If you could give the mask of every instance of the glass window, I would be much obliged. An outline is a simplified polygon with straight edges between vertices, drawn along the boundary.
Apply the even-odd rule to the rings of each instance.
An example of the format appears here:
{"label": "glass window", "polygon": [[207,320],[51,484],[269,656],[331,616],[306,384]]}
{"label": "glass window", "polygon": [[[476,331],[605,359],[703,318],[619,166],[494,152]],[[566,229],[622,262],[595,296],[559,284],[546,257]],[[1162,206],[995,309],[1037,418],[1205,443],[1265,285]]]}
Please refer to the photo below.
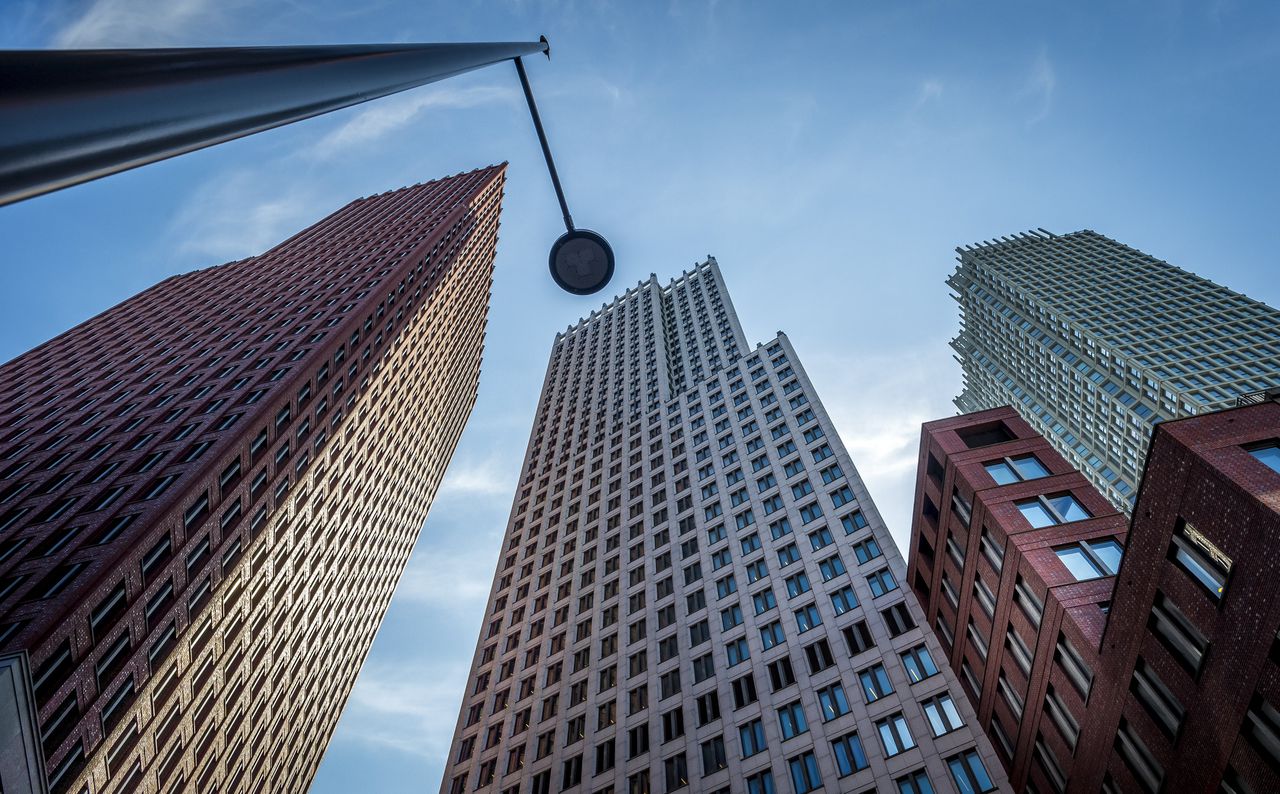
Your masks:
{"label": "glass window", "polygon": [[894,688],[883,665],[878,664],[859,673],[859,677],[867,704],[873,702],[893,692]]}
{"label": "glass window", "polygon": [[1077,580],[1082,581],[1115,574],[1118,570],[1124,548],[1112,538],[1086,541],[1068,546],[1053,549],[1058,557]]}
{"label": "glass window", "polygon": [[761,752],[767,748],[766,739],[761,720],[757,719],[745,725],[739,726],[739,730],[743,759]]}
{"label": "glass window", "polygon": [[1206,537],[1189,524],[1183,522],[1173,537],[1169,555],[1170,559],[1185,571],[1216,600],[1220,600],[1223,596],[1227,580],[1234,562]]}
{"label": "glass window", "polygon": [[877,730],[880,736],[885,752],[886,757],[891,757],[914,747],[915,743],[903,714],[898,713],[876,723]]}
{"label": "glass window", "polygon": [[924,710],[934,736],[938,737],[962,727],[964,723],[952,699],[948,693],[923,703]]}
{"label": "glass window", "polygon": [[938,670],[927,648],[922,645],[901,653],[902,663],[912,683],[918,682],[938,673]]}
{"label": "glass window", "polygon": [[1054,525],[1058,522],[1048,509],[1037,500],[1019,503],[1018,508],[1031,526],[1037,528],[1041,528]]}
{"label": "glass window", "polygon": [[1062,518],[1064,523],[1086,519],[1092,516],[1071,494],[1060,494],[1046,498],[1050,505]]}
{"label": "glass window", "polygon": [[792,738],[808,731],[807,724],[801,705],[799,701],[787,705],[777,710],[783,740]]}
{"label": "glass window", "polygon": [[1280,443],[1274,443],[1267,446],[1257,448],[1250,450],[1250,454],[1258,460],[1280,474]]}
{"label": "glass window", "polygon": [[813,752],[807,752],[799,756],[791,758],[788,762],[793,784],[796,794],[805,794],[820,787],[822,783],[816,758]]}
{"label": "glass window", "polygon": [[948,768],[960,794],[980,794],[997,790],[995,786],[987,772],[976,750],[970,750],[947,760]]}
{"label": "glass window", "polygon": [[868,767],[868,761],[859,736],[855,733],[851,733],[836,740],[831,743],[836,762],[838,772],[842,777],[859,771]]}

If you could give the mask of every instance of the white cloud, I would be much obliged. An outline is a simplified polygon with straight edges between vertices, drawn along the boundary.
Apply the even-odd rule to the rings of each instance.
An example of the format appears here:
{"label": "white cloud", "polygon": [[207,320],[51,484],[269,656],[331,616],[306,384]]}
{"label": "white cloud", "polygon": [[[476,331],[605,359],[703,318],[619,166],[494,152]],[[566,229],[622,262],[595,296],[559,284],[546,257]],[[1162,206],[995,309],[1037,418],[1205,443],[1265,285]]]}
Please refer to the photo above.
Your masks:
{"label": "white cloud", "polygon": [[458,88],[442,86],[415,90],[403,95],[376,100],[340,127],[327,134],[307,149],[307,155],[319,159],[327,159],[356,147],[368,147],[411,123],[421,112],[431,109],[469,108],[497,102],[517,102],[521,95],[511,86],[480,85]]}
{"label": "white cloud", "polygon": [[286,180],[287,188],[261,171],[238,170],[222,175],[198,188],[177,212],[170,226],[170,234],[178,240],[178,251],[224,261],[259,254],[326,214],[315,197],[298,180]]}
{"label": "white cloud", "polygon": [[491,456],[477,462],[454,460],[448,468],[436,499],[456,496],[504,496],[509,498],[513,491],[520,464],[520,459],[506,459],[495,456]]}
{"label": "white cloud", "polygon": [[816,388],[852,459],[900,548],[905,548],[909,539],[918,450],[922,423],[956,414],[942,378],[951,373],[945,340],[934,340],[921,345],[919,349],[852,358],[838,355],[808,355],[810,375],[817,379]]}
{"label": "white cloud", "polygon": [[395,596],[396,603],[412,603],[429,605],[434,613],[442,614],[470,614],[480,610],[487,601],[501,539],[501,532],[494,532],[472,537],[473,545],[466,551],[449,551],[425,544],[415,552],[400,579]]}
{"label": "white cloud", "polygon": [[923,81],[918,90],[916,103],[916,107],[920,107],[930,101],[936,99],[942,95],[944,89],[944,85],[940,80],[930,78]]}
{"label": "white cloud", "polygon": [[1025,84],[1018,96],[1026,98],[1037,106],[1035,112],[1027,123],[1029,127],[1047,118],[1051,111],[1056,84],[1056,75],[1053,64],[1049,58],[1046,50],[1042,49],[1033,62]]}
{"label": "white cloud", "polygon": [[190,43],[186,40],[193,31],[204,33],[242,3],[228,0],[95,0],[91,0],[81,15],[54,34],[52,46],[56,48],[150,47]]}
{"label": "white cloud", "polygon": [[448,755],[460,698],[466,687],[469,662],[435,663],[419,663],[370,664],[362,670],[343,714],[343,729],[335,733],[335,740],[362,744],[412,755],[434,763]]}

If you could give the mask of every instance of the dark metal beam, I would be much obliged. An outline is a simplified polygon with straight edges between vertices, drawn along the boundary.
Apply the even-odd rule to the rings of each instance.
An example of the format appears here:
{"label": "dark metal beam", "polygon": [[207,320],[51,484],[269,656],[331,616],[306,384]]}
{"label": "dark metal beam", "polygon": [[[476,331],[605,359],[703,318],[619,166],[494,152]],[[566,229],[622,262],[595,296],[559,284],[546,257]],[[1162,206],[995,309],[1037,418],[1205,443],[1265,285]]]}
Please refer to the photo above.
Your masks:
{"label": "dark metal beam", "polygon": [[545,40],[537,42],[263,47],[73,51],[0,51],[0,206],[412,88],[505,60],[550,50]]}

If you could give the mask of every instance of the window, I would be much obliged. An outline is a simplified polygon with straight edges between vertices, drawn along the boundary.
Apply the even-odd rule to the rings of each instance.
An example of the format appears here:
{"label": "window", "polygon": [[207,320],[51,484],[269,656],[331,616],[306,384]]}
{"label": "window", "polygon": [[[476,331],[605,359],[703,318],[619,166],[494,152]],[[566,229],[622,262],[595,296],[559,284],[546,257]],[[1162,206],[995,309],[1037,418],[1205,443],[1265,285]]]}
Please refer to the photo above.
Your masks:
{"label": "window", "polygon": [[793,738],[808,731],[807,723],[800,702],[796,701],[777,710],[783,740]]}
{"label": "window", "polygon": [[815,674],[834,665],[835,661],[827,639],[824,637],[804,648],[811,674]]}
{"label": "window", "polygon": [[1130,690],[1147,710],[1155,722],[1171,738],[1176,736],[1185,713],[1183,706],[1153,670],[1149,667],[1143,659],[1139,658],[1132,677]]}
{"label": "window", "polygon": [[877,598],[897,589],[898,585],[890,571],[886,568],[878,571],[867,577],[867,581],[873,593],[873,596]]}
{"label": "window", "polygon": [[750,658],[748,645],[745,638],[740,638],[726,645],[726,655],[728,666],[732,667]]}
{"label": "window", "polygon": [[795,617],[798,629],[801,634],[822,624],[822,619],[816,605],[812,604],[795,611]]}
{"label": "window", "polygon": [[683,788],[688,785],[688,778],[687,759],[685,753],[680,753],[664,760],[664,767],[666,791],[670,792]]}
{"label": "window", "polygon": [[764,771],[746,778],[747,790],[747,794],[776,794],[776,791],[773,778],[770,771]]}
{"label": "window", "polygon": [[829,581],[840,575],[845,573],[846,569],[841,559],[837,554],[819,562],[819,568],[824,582]]}
{"label": "window", "polygon": [[850,712],[850,706],[846,695],[841,684],[836,683],[817,691],[820,710],[824,722],[832,720]]}
{"label": "window", "polygon": [[802,594],[810,591],[811,587],[807,574],[801,572],[787,578],[785,582],[787,588],[788,596],[793,598]]}
{"label": "window", "polygon": [[997,573],[1001,571],[1003,566],[1004,552],[1004,547],[993,539],[988,529],[984,525],[981,535],[981,546],[982,552]]}
{"label": "window", "polygon": [[1148,624],[1149,628],[1165,645],[1179,662],[1185,666],[1193,675],[1198,673],[1209,647],[1209,641],[1175,604],[1158,590]]}
{"label": "window", "polygon": [[925,769],[919,769],[895,780],[899,794],[934,794],[934,790]]}
{"label": "window", "polygon": [[1117,574],[1124,548],[1112,538],[1094,539],[1054,548],[1054,553],[1078,582]]}
{"label": "window", "polygon": [[984,467],[999,486],[1015,482],[1040,478],[1048,476],[1049,472],[1034,455],[1026,455],[1014,458],[1006,458],[984,464]]}
{"label": "window", "polygon": [[755,614],[759,615],[775,607],[777,603],[772,589],[766,589],[752,595]]}
{"label": "window", "polygon": [[796,794],[805,794],[818,788],[822,785],[817,762],[814,753],[810,751],[787,760],[794,788]]}
{"label": "window", "polygon": [[1278,473],[1280,473],[1280,442],[1272,442],[1266,445],[1253,448],[1249,452],[1254,458]]}
{"label": "window", "polygon": [[742,758],[748,758],[768,748],[761,719],[756,719],[739,727],[739,733],[742,750]]}
{"label": "window", "polygon": [[947,759],[948,768],[960,794],[981,794],[988,792],[995,791],[996,787],[987,772],[977,752],[971,749],[959,755]]}
{"label": "window", "polygon": [[749,673],[748,674],[732,681],[731,686],[734,702],[735,709],[740,709],[754,702],[758,699],[756,687],[753,675]]}
{"label": "window", "polygon": [[859,564],[864,564],[882,555],[882,552],[874,538],[869,538],[859,543],[855,544],[852,548]]}
{"label": "window", "polygon": [[920,645],[903,652],[900,657],[910,680],[914,684],[939,672],[926,646]]}
{"label": "window", "polygon": [[771,690],[775,692],[795,683],[794,671],[790,660],[787,656],[768,664],[767,668],[770,678]]}
{"label": "window", "polygon": [[949,693],[945,693],[937,697],[923,702],[923,708],[934,737],[940,737],[963,726],[964,723]]}
{"label": "window", "polygon": [[1091,690],[1093,674],[1079,653],[1065,635],[1060,632],[1055,652],[1054,659],[1063,670],[1079,692],[1082,698],[1087,701]]}
{"label": "window", "polygon": [[703,769],[703,775],[710,775],[728,767],[723,736],[717,736],[701,743],[701,750]]}
{"label": "window", "polygon": [[868,767],[868,761],[859,736],[855,733],[851,733],[831,742],[832,749],[836,762],[837,769],[841,777],[855,773]]}
{"label": "window", "polygon": [[1114,746],[1120,756],[1130,768],[1139,784],[1150,794],[1155,794],[1163,783],[1164,771],[1149,749],[1125,719],[1121,719],[1120,726],[1116,736]]}
{"label": "window", "polygon": [[1073,753],[1078,740],[1080,729],[1077,721],[1052,685],[1048,685],[1044,710],[1058,728]]}
{"label": "window", "polygon": [[1090,518],[1091,514],[1069,492],[1047,496],[1040,496],[1034,499],[1017,502],[1017,507],[1032,527],[1039,528],[1082,520]]}
{"label": "window", "polygon": [[850,655],[855,656],[872,648],[875,644],[865,620],[860,620],[841,630],[848,646]]}
{"label": "window", "polygon": [[854,511],[854,512],[842,518],[841,521],[846,534],[852,534],[860,529],[866,528],[868,524],[865,517],[861,511]]}
{"label": "window", "polygon": [[760,636],[763,648],[766,650],[785,643],[785,635],[779,621],[772,621],[759,629]]}
{"label": "window", "polygon": [[1015,585],[1014,600],[1031,622],[1033,626],[1038,629],[1041,623],[1043,612],[1043,604],[1023,578],[1019,575],[1016,580]]}
{"label": "window", "polygon": [[871,703],[892,693],[894,689],[885,669],[882,664],[877,664],[860,672],[859,678],[866,703]]}
{"label": "window", "polygon": [[882,743],[886,757],[891,757],[915,747],[915,743],[905,719],[900,712],[875,723]]}
{"label": "window", "polygon": [[857,607],[859,604],[851,586],[846,586],[830,594],[830,598],[832,602],[836,615],[841,615]]}
{"label": "window", "polygon": [[1245,718],[1241,732],[1258,751],[1261,756],[1275,765],[1280,766],[1280,712],[1261,696],[1255,695]]}
{"label": "window", "polygon": [[1216,601],[1221,601],[1227,580],[1234,562],[1206,537],[1183,520],[1173,536],[1168,558],[1189,575]]}
{"label": "window", "polygon": [[881,616],[885,623],[891,637],[897,637],[915,627],[915,623],[904,603],[899,602],[882,611]]}

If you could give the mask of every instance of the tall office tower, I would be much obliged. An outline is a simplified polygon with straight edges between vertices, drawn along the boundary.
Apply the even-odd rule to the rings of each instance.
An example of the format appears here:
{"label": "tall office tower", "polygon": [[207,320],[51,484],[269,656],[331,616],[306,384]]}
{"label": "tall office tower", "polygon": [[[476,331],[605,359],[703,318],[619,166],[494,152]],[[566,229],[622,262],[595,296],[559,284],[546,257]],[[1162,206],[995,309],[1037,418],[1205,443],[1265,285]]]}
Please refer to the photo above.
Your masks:
{"label": "tall office tower", "polygon": [[1188,792],[1243,794],[1280,791],[1280,604],[1274,597],[1280,529],[1280,390],[1246,406],[1162,423],[1156,427],[1131,526],[1009,407],[927,423],[921,445],[911,560],[912,583],[974,702],[980,724],[990,732],[1015,790],[1064,794]]}
{"label": "tall office tower", "polygon": [[[52,792],[305,792],[400,575],[476,396],[505,166],[497,166],[356,201],[262,255],[169,279],[0,367],[0,651],[30,654],[37,741],[7,744],[3,769],[32,768],[42,747]],[[8,714],[5,729],[23,724]]]}
{"label": "tall office tower", "polygon": [[862,791],[880,784],[902,794],[993,791],[1004,784],[1003,772],[950,672],[906,587],[902,560],[785,334],[749,350],[714,259],[663,286],[653,276],[556,337],[441,790],[455,794],[480,791],[508,794],[693,792]]}
{"label": "tall office tower", "polygon": [[1123,512],[1130,512],[1154,423],[1234,405],[1238,397],[1280,384],[1280,311],[1088,230],[1058,236],[1042,230],[957,249],[959,265],[947,283],[956,291],[961,309],[961,331],[952,343],[963,369],[964,389],[954,402],[964,413],[1011,405]]}

